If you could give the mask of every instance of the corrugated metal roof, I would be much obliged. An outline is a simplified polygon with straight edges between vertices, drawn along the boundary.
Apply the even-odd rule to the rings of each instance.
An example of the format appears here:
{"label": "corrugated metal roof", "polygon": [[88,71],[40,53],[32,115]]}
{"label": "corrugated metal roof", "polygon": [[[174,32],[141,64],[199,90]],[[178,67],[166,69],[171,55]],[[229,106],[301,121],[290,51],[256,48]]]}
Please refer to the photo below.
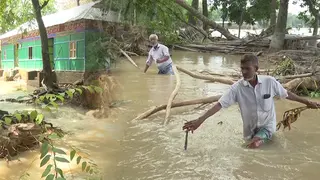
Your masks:
{"label": "corrugated metal roof", "polygon": [[[114,22],[118,22],[118,13],[113,11],[110,11],[106,13],[104,13],[98,8],[92,7],[97,3],[99,3],[99,1],[97,2],[93,2],[62,11],[60,11],[56,13],[48,15],[42,17],[45,27],[48,27],[60,24],[63,24],[67,22],[83,19],[98,20]],[[25,23],[21,25],[15,29],[4,34],[0,36],[0,39],[2,39],[13,36],[19,34],[21,34],[25,29],[28,31],[38,29],[38,26],[34,18],[34,20]]]}

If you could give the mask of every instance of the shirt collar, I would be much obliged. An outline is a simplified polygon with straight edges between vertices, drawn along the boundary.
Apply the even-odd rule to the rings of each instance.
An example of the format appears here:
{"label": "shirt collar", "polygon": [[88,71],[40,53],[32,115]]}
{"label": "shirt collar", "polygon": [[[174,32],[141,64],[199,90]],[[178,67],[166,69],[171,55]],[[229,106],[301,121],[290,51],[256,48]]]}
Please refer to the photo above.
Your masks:
{"label": "shirt collar", "polygon": [[[257,76],[258,84],[262,84],[262,80],[260,76],[258,74]],[[250,84],[247,80],[246,82],[243,78],[243,85],[245,86],[249,86]]]}

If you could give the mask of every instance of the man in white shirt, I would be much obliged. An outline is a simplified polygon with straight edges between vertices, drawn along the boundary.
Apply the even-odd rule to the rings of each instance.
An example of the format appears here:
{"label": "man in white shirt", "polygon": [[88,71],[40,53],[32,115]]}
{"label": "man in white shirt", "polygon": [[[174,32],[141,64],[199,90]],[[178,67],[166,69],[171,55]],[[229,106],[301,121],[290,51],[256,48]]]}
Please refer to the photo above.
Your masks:
{"label": "man in white shirt", "polygon": [[183,127],[183,130],[192,131],[196,130],[207,118],[213,115],[222,108],[226,108],[237,102],[239,105],[243,122],[243,133],[244,139],[250,141],[248,145],[249,148],[256,148],[265,142],[271,139],[272,135],[276,130],[276,117],[274,101],[273,97],[276,96],[294,101],[300,102],[312,108],[318,108],[320,105],[319,103],[309,101],[294,94],[288,91],[274,78],[270,76],[257,75],[258,65],[258,57],[252,54],[248,55],[244,55],[241,60],[241,68],[243,79],[241,79],[232,85],[230,89],[226,92],[223,95],[216,104],[203,115],[197,119],[186,123]]}
{"label": "man in white shirt", "polygon": [[149,52],[148,58],[146,62],[146,66],[144,70],[144,74],[152,64],[153,61],[155,61],[159,70],[158,74],[169,74],[174,75],[174,73],[172,67],[172,60],[170,56],[168,47],[164,46],[166,45],[160,44],[158,42],[158,37],[156,34],[152,34],[149,36],[149,40],[152,44],[152,47]]}

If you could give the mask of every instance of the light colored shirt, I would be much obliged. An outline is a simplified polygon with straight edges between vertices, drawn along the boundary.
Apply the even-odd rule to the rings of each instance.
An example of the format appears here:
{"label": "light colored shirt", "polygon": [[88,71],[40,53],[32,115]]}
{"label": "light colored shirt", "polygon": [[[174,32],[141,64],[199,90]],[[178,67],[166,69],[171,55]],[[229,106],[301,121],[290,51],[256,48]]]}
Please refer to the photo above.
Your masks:
{"label": "light colored shirt", "polygon": [[[276,130],[276,115],[274,101],[273,97],[277,96],[281,98],[285,98],[288,96],[287,91],[276,79],[270,76],[258,75],[258,84],[254,87],[247,81],[241,79],[232,85],[230,89],[222,95],[218,102],[221,104],[222,108],[227,108],[233,104],[238,103],[240,108],[242,120],[243,120],[243,135],[246,140],[250,139],[254,134],[254,129],[263,127],[268,130],[273,134]],[[268,98],[263,96],[268,96],[269,93],[270,97]]]}
{"label": "light colored shirt", "polygon": [[172,59],[171,59],[168,47],[164,46],[166,45],[158,44],[158,46],[155,50],[154,47],[152,47],[149,52],[148,58],[146,62],[150,67],[152,63],[152,62],[162,58],[165,56],[169,56],[169,59],[166,61],[161,63],[157,63],[157,67],[160,69],[163,68],[172,63]]}

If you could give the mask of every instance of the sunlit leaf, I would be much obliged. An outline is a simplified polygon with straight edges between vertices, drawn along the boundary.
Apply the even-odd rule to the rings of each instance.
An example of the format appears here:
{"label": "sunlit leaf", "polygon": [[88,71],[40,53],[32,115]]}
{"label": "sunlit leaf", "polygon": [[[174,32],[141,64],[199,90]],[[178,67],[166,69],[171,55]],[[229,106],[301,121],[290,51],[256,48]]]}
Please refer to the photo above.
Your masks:
{"label": "sunlit leaf", "polygon": [[54,178],[54,176],[55,175],[51,174],[47,176],[45,180],[53,180]]}
{"label": "sunlit leaf", "polygon": [[94,93],[94,89],[90,86],[86,89],[88,89],[90,93]]}
{"label": "sunlit leaf", "polygon": [[21,114],[14,114],[14,115],[19,122],[20,122],[22,118]]}
{"label": "sunlit leaf", "polygon": [[60,154],[66,155],[66,153],[61,149],[55,148],[51,149],[53,150],[53,152]]}
{"label": "sunlit leaf", "polygon": [[36,122],[37,124],[41,124],[44,118],[43,114],[38,114],[36,118]]}
{"label": "sunlit leaf", "polygon": [[5,117],[4,119],[6,124],[9,125],[11,125],[12,119],[8,117]]}
{"label": "sunlit leaf", "polygon": [[95,86],[94,89],[97,93],[101,93],[102,92],[102,88]]}
{"label": "sunlit leaf", "polygon": [[81,160],[82,157],[80,156],[78,156],[77,160],[77,164],[79,164]]}
{"label": "sunlit leaf", "polygon": [[58,104],[53,101],[51,101],[50,104],[54,106],[56,108],[58,108]]}
{"label": "sunlit leaf", "polygon": [[41,159],[47,154],[49,149],[49,145],[47,141],[45,141],[41,146],[40,152],[41,154],[40,159]]}
{"label": "sunlit leaf", "polygon": [[31,112],[30,115],[30,120],[33,121],[34,121],[38,114],[37,111],[35,111],[35,110]]}
{"label": "sunlit leaf", "polygon": [[46,168],[44,172],[42,174],[41,178],[45,177],[46,176],[50,173],[52,166],[50,163]]}
{"label": "sunlit leaf", "polygon": [[69,163],[70,162],[66,159],[61,157],[55,157],[55,160],[61,162],[65,163]]}
{"label": "sunlit leaf", "polygon": [[75,149],[74,151],[73,149],[70,153],[70,160],[72,161],[76,153]]}
{"label": "sunlit leaf", "polygon": [[60,95],[56,95],[57,98],[62,102],[64,102],[64,97]]}
{"label": "sunlit leaf", "polygon": [[51,155],[46,155],[42,160],[40,164],[40,167],[44,166],[50,159]]}
{"label": "sunlit leaf", "polygon": [[58,168],[56,168],[56,170],[58,173],[58,175],[59,173],[61,177],[64,178],[64,175],[62,169]]}
{"label": "sunlit leaf", "polygon": [[82,162],[82,171],[84,171],[86,167],[87,163],[88,162],[83,161],[85,162]]}
{"label": "sunlit leaf", "polygon": [[48,138],[51,139],[59,139],[60,137],[55,133],[53,133],[49,135]]}
{"label": "sunlit leaf", "polygon": [[74,89],[80,93],[78,94],[82,94],[83,91],[81,90],[83,89],[77,88]]}

